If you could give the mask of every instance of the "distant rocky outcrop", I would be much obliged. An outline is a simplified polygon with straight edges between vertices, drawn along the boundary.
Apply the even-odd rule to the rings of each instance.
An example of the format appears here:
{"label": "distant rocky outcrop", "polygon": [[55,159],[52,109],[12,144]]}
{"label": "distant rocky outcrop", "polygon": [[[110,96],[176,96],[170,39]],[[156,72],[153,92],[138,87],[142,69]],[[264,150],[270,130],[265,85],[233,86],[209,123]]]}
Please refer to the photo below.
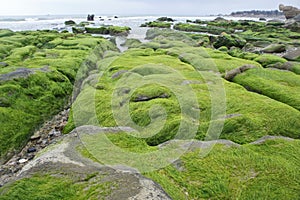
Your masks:
{"label": "distant rocky outcrop", "polygon": [[297,8],[292,6],[285,6],[282,4],[280,4],[279,7],[280,10],[282,10],[287,20],[286,21],[284,27],[296,32],[300,32],[300,9]]}
{"label": "distant rocky outcrop", "polygon": [[285,6],[282,4],[279,5],[279,10],[283,12],[286,18],[287,19],[291,19],[295,17],[300,14],[300,9],[297,8],[292,6]]}
{"label": "distant rocky outcrop", "polygon": [[93,13],[92,15],[88,15],[87,17],[87,21],[94,21],[94,19],[95,15]]}
{"label": "distant rocky outcrop", "polygon": [[252,10],[250,11],[241,11],[233,12],[229,15],[231,16],[238,17],[244,17],[242,16],[247,17],[251,16],[258,17],[278,17],[283,16],[283,13],[277,10],[266,11],[256,10]]}

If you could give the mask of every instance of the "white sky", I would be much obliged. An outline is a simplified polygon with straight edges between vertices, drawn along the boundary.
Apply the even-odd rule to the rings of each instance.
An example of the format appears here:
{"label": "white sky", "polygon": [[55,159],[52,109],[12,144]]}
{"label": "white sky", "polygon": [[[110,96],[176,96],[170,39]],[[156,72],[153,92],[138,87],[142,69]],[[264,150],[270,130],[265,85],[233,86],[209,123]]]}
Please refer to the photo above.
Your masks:
{"label": "white sky", "polygon": [[282,3],[286,5],[292,5],[300,8],[300,0],[249,0],[247,1],[239,0],[166,0],[2,0],[0,8],[0,15],[36,15],[59,14],[85,14],[89,13],[102,14],[131,15],[138,15],[161,14],[170,15],[190,15],[223,14],[228,14],[234,11],[247,10],[271,10],[278,9],[278,5]]}

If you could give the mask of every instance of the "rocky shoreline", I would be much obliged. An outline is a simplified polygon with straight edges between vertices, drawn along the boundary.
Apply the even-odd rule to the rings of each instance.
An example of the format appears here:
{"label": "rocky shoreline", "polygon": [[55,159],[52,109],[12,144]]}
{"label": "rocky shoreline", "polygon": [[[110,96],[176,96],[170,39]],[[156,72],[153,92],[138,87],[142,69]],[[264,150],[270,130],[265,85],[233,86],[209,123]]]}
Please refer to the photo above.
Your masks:
{"label": "rocky shoreline", "polygon": [[26,146],[22,150],[22,151],[15,155],[8,161],[4,164],[0,166],[0,187],[12,180],[19,171],[30,161],[34,159],[37,154],[50,145],[54,144],[63,137],[62,131],[66,124],[68,120],[69,116],[70,108],[68,107],[55,116],[49,121],[43,124],[34,134],[30,139]]}

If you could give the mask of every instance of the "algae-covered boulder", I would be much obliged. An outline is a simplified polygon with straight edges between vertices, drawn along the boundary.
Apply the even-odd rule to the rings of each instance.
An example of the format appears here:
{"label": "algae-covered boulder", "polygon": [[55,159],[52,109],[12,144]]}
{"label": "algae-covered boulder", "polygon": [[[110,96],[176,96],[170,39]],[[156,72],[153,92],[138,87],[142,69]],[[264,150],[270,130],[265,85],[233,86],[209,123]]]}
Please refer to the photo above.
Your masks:
{"label": "algae-covered boulder", "polygon": [[242,38],[236,35],[231,35],[224,33],[221,34],[221,35],[217,37],[217,39],[213,44],[213,45],[215,48],[219,48],[223,46],[226,46],[228,48],[235,46],[236,47],[242,48],[246,45],[247,41]]}
{"label": "algae-covered boulder", "polygon": [[95,34],[102,34],[107,35],[105,34],[116,35],[125,35],[125,36],[129,34],[129,31],[132,30],[128,27],[111,26],[103,26],[99,27],[85,27],[85,31],[88,33]]}
{"label": "algae-covered boulder", "polygon": [[148,22],[144,24],[141,25],[141,27],[148,27],[155,28],[153,27],[160,28],[170,28],[172,24],[168,22],[162,21],[154,21],[152,22]]}
{"label": "algae-covered boulder", "polygon": [[171,18],[167,17],[161,17],[157,19],[156,20],[156,21],[167,22],[174,22],[175,20]]}
{"label": "algae-covered boulder", "polygon": [[76,22],[72,20],[69,20],[64,22],[65,24],[66,25],[71,26],[76,25]]}
{"label": "algae-covered boulder", "polygon": [[287,61],[287,60],[278,56],[270,54],[263,54],[254,59],[255,61],[259,63],[263,66],[265,67],[271,64],[282,63],[288,62]]}

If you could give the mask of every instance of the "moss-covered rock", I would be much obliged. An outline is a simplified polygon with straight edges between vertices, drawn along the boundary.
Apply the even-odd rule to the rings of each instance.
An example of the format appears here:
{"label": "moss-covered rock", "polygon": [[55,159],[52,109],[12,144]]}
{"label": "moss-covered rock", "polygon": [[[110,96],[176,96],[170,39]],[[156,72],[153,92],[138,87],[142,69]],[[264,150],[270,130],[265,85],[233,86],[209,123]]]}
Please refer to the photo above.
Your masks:
{"label": "moss-covered rock", "polygon": [[128,27],[111,26],[104,27],[106,26],[101,26],[103,27],[85,27],[85,31],[88,33],[95,34],[99,34],[120,35],[128,35],[130,30],[132,30]]}
{"label": "moss-covered rock", "polygon": [[68,26],[71,26],[76,25],[76,22],[72,20],[67,20],[69,21],[65,21],[64,24]]}
{"label": "moss-covered rock", "polygon": [[229,48],[234,46],[235,47],[243,48],[246,44],[246,40],[236,35],[231,35],[224,33],[223,33],[219,36],[218,36],[216,40],[213,44],[213,45],[215,48],[219,48],[223,46]]}
{"label": "moss-covered rock", "polygon": [[285,59],[275,55],[269,54],[263,54],[254,59],[255,61],[259,63],[263,66],[265,67],[269,65],[279,63],[284,63],[288,61],[286,60]]}
{"label": "moss-covered rock", "polygon": [[172,24],[168,22],[160,21],[154,21],[152,22],[148,22],[144,24],[141,25],[141,27],[149,27],[154,28],[152,27],[161,28],[170,28]]}

